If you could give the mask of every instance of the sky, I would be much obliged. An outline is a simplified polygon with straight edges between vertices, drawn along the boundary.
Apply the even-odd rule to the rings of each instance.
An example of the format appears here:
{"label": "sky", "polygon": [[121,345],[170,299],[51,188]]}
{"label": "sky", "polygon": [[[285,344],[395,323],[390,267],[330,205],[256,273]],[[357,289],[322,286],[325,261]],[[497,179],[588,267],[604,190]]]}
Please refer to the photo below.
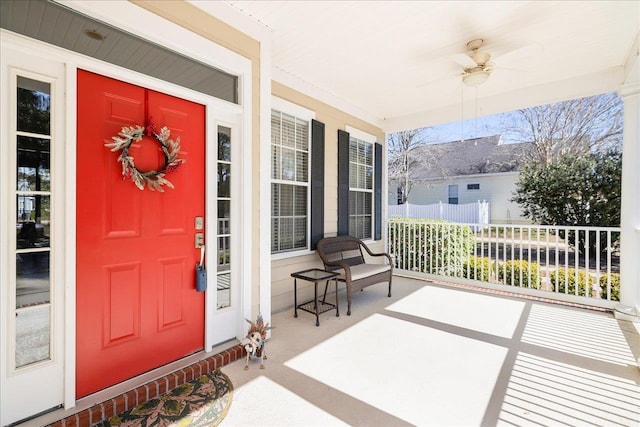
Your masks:
{"label": "sky", "polygon": [[499,134],[503,135],[503,143],[510,143],[519,142],[512,133],[507,130],[507,123],[515,112],[508,112],[493,115],[469,119],[462,122],[457,122],[431,127],[427,132],[427,136],[431,142],[441,143],[494,135]]}

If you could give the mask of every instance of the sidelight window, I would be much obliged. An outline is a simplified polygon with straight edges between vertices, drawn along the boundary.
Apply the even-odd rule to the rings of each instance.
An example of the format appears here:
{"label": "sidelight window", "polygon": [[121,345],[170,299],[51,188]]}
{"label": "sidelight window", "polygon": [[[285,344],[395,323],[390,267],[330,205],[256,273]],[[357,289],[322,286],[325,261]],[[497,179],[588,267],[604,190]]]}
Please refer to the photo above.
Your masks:
{"label": "sidelight window", "polygon": [[15,140],[16,156],[15,216],[16,220],[15,271],[16,288],[15,295],[15,367],[19,368],[51,358],[51,292],[50,260],[51,256],[51,203],[52,197],[51,150],[53,143],[51,135],[51,84],[18,75],[16,87],[17,92]]}

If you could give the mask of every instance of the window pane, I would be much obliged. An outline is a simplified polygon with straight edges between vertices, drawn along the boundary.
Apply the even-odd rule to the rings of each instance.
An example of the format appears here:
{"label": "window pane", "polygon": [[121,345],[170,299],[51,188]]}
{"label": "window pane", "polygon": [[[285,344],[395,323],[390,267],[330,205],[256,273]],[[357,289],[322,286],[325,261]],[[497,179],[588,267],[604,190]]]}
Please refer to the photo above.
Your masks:
{"label": "window pane", "polygon": [[293,116],[282,113],[282,127],[281,144],[284,146],[294,148],[296,147],[295,140],[295,119]]}
{"label": "window pane", "polygon": [[279,250],[288,250],[293,249],[293,218],[280,218],[280,235]]}
{"label": "window pane", "polygon": [[364,169],[364,177],[363,188],[368,189],[373,189],[373,167],[369,166],[365,166]]}
{"label": "window pane", "polygon": [[229,164],[218,163],[218,197],[230,198],[230,173],[231,165]]}
{"label": "window pane", "polygon": [[280,214],[282,216],[294,216],[294,202],[293,187],[295,186],[289,185],[280,185]]}
{"label": "window pane", "polygon": [[367,165],[373,165],[373,144],[369,143],[363,143],[363,150],[364,154],[363,163]]}
{"label": "window pane", "polygon": [[231,272],[220,274],[217,275],[217,309],[219,309],[231,306],[231,292],[230,288],[231,282]]}
{"label": "window pane", "polygon": [[50,196],[34,195],[17,195],[17,209],[17,249],[36,248],[45,248],[50,246]]}
{"label": "window pane", "polygon": [[353,191],[349,191],[349,215],[354,215],[356,214],[357,198],[358,192]]}
{"label": "window pane", "polygon": [[309,131],[309,126],[307,121],[296,119],[296,148],[300,150],[308,151]]}
{"label": "window pane", "polygon": [[41,251],[43,252],[20,253],[16,254],[16,308],[39,304],[50,303],[50,280],[49,267],[50,255],[49,251]]}
{"label": "window pane", "polygon": [[371,222],[372,218],[372,205],[373,197],[372,193],[363,191],[351,191],[349,195],[349,234],[362,239],[370,239],[372,236],[372,226]]}
{"label": "window pane", "polygon": [[370,193],[362,193],[362,206],[361,213],[364,214],[371,215],[372,213],[372,194]]}
{"label": "window pane", "polygon": [[281,175],[281,147],[273,145],[272,148],[272,179],[280,179]]}
{"label": "window pane", "polygon": [[230,234],[230,200],[218,200],[218,234]]}
{"label": "window pane", "polygon": [[366,215],[362,217],[363,225],[362,239],[370,239],[372,236],[371,220],[371,216],[370,215]]}
{"label": "window pane", "polygon": [[230,236],[224,237],[218,237],[217,260],[217,272],[229,270],[230,266]]}
{"label": "window pane", "polygon": [[357,147],[358,146],[357,142],[354,138],[350,138],[349,145],[349,159],[350,163],[356,163],[358,162]]}
{"label": "window pane", "polygon": [[358,141],[358,162],[362,164],[366,164],[366,146],[368,146],[369,145],[365,143],[362,141]]}
{"label": "window pane", "polygon": [[279,145],[281,140],[281,113],[272,109],[271,124],[271,143]]}
{"label": "window pane", "polygon": [[295,186],[294,215],[299,216],[305,216],[307,213],[307,188],[303,186]]}
{"label": "window pane", "polygon": [[279,216],[280,214],[280,202],[279,204],[280,196],[280,184],[272,184],[271,189],[272,187],[272,200],[271,204],[272,208],[272,216]]}
{"label": "window pane", "polygon": [[225,161],[231,161],[231,129],[227,127],[222,126],[218,126],[218,160]]}
{"label": "window pane", "polygon": [[20,131],[36,133],[46,135],[50,135],[50,84],[19,76],[18,78],[17,109],[17,130]]}
{"label": "window pane", "polygon": [[18,146],[17,161],[17,191],[50,191],[50,141],[47,139],[43,139],[18,136],[17,142]]}
{"label": "window pane", "polygon": [[276,253],[279,249],[279,219],[275,218],[272,218],[271,225],[272,223],[271,236],[271,251]]}
{"label": "window pane", "polygon": [[308,167],[307,169],[308,161],[308,154],[305,152],[299,152],[299,150],[296,154],[296,181],[301,182],[308,182]]}
{"label": "window pane", "polygon": [[357,180],[357,187],[363,189],[367,187],[365,187],[366,179],[366,173],[365,166],[363,165],[358,165],[357,168],[358,177]]}
{"label": "window pane", "polygon": [[294,237],[295,239],[294,244],[295,248],[302,248],[306,247],[307,237],[306,238],[307,226],[307,221],[305,216],[300,218],[294,218]]}
{"label": "window pane", "polygon": [[49,304],[21,310],[16,313],[16,367],[21,367],[50,358],[50,304]]}
{"label": "window pane", "polygon": [[281,179],[293,181],[295,178],[295,150],[283,148],[282,151],[282,172]]}
{"label": "window pane", "polygon": [[358,188],[358,182],[357,178],[358,168],[357,164],[353,163],[351,163],[349,169],[349,186],[353,188]]}

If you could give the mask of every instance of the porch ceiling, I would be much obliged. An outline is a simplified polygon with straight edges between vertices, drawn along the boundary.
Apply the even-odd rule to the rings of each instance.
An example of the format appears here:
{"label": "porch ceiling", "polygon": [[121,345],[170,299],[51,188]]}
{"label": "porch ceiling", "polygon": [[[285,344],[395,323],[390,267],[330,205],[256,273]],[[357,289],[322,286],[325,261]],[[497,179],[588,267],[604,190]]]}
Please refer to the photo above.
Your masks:
{"label": "porch ceiling", "polygon": [[[272,35],[272,54],[273,78],[290,86],[295,82],[350,105],[362,117],[374,118],[387,131],[411,128],[460,120],[462,96],[469,114],[475,114],[476,95],[478,116],[522,107],[616,90],[625,79],[624,66],[628,61],[640,27],[640,2],[633,1],[370,1],[227,1],[229,6],[267,27]],[[467,52],[466,42],[479,38],[484,39],[484,49],[491,54],[497,68],[486,83],[477,88],[463,87],[461,80],[462,67],[452,57]],[[193,0],[194,4],[206,9],[205,2]]]}

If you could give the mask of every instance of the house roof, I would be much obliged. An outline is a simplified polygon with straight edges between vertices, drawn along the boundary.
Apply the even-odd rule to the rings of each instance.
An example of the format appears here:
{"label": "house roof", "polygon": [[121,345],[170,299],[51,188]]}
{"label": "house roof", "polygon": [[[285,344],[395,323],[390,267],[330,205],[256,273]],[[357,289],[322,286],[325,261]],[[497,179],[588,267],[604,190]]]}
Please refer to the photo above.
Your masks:
{"label": "house roof", "polygon": [[437,144],[431,144],[418,148],[419,152],[416,156],[427,160],[419,166],[415,163],[409,174],[412,180],[428,180],[456,176],[511,172],[520,171],[525,163],[525,159],[533,149],[533,144],[527,143],[503,144],[500,134],[491,136]]}
{"label": "house roof", "polygon": [[[640,2],[636,1],[371,1],[254,1],[231,0],[224,2],[189,0],[199,8],[211,11],[249,17],[254,25],[270,35],[266,41],[272,50],[270,60],[273,79],[378,125],[388,132],[412,129],[461,121],[461,98],[465,100],[465,119],[475,116],[474,109],[482,116],[618,90],[627,77],[639,71],[626,65],[635,62],[640,24]],[[475,39],[484,39],[482,50],[490,53],[496,68],[487,81],[476,88],[462,86],[460,57],[468,52],[467,43]]]}

